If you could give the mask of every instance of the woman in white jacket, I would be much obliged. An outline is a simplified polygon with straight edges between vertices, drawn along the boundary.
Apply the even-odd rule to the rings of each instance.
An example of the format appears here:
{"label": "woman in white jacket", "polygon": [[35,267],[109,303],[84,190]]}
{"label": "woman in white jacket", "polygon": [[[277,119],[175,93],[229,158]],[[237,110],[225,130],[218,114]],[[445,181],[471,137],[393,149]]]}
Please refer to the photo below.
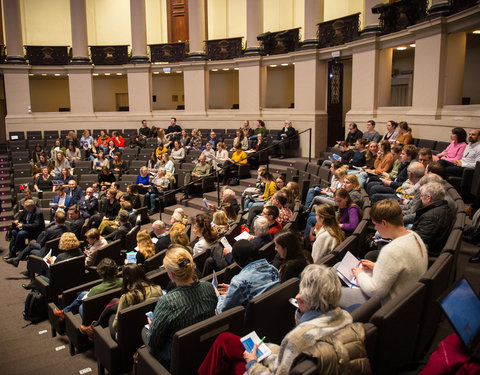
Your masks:
{"label": "woman in white jacket", "polygon": [[345,235],[340,226],[337,219],[334,206],[327,204],[322,204],[316,207],[316,218],[317,222],[315,226],[311,228],[310,240],[314,241],[312,251],[312,256],[315,263],[319,263],[319,260],[332,251],[337,246],[342,243],[345,238]]}

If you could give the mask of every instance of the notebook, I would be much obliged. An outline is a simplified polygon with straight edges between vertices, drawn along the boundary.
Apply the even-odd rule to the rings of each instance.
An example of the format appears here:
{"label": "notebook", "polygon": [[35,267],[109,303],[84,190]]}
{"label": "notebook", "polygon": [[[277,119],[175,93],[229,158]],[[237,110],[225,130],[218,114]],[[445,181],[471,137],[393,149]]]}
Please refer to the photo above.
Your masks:
{"label": "notebook", "polygon": [[466,278],[463,278],[455,284],[446,294],[439,298],[440,305],[460,339],[463,343],[472,357],[479,361],[480,357],[480,298],[475,292]]}

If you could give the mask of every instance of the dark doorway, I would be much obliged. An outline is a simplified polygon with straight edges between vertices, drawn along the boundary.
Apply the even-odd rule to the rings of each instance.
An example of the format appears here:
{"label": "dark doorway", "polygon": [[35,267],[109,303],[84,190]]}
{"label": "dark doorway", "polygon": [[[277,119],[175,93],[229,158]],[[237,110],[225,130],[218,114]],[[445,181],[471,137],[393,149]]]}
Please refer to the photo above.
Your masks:
{"label": "dark doorway", "polygon": [[327,107],[328,125],[327,146],[333,146],[336,141],[345,139],[343,123],[343,64],[335,60],[333,60],[328,62],[328,98]]}

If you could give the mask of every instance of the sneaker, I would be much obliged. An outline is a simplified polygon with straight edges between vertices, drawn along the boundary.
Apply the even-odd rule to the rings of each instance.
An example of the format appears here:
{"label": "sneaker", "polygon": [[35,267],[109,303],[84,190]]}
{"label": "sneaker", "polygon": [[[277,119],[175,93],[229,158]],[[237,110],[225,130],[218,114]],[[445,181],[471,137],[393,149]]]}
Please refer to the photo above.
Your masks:
{"label": "sneaker", "polygon": [[64,310],[60,310],[57,308],[55,308],[53,312],[55,316],[56,316],[60,319],[65,319]]}

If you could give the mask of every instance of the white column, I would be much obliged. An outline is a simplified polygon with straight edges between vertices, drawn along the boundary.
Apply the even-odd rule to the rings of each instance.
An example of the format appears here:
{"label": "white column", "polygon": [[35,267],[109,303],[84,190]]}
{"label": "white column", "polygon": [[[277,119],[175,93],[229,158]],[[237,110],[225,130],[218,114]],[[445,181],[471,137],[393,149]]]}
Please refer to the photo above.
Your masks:
{"label": "white column", "polygon": [[151,74],[149,70],[149,65],[134,65],[130,64],[127,68],[128,89],[129,105],[129,114],[138,114],[144,116],[151,115],[151,94],[152,90],[151,83]]}
{"label": "white column", "polygon": [[239,108],[241,113],[247,118],[252,118],[260,116],[262,77],[265,76],[265,69],[267,68],[261,66],[260,57],[253,57],[245,61],[240,62],[239,71]]}
{"label": "white column", "polygon": [[148,62],[147,49],[146,22],[146,13],[145,0],[130,0],[131,29],[132,39],[132,55],[131,62]]}
{"label": "white column", "polygon": [[200,62],[194,63],[188,67],[184,66],[184,82],[185,104],[185,109],[189,114],[199,116],[205,116],[209,99],[208,87],[209,77],[209,73],[206,69],[205,63]]}
{"label": "white column", "polygon": [[263,32],[263,0],[247,0],[247,42],[246,46],[245,55],[259,55],[259,42],[256,37]]}
{"label": "white column", "polygon": [[4,6],[4,16],[6,40],[7,55],[6,62],[9,63],[25,63],[23,47],[22,29],[20,7],[19,0],[4,0],[3,4]]}
{"label": "white column", "polygon": [[364,21],[363,26],[362,36],[369,35],[377,35],[380,31],[379,18],[380,14],[376,13],[376,14],[372,13],[372,7],[380,3],[378,0],[364,0]]}
{"label": "white column", "polygon": [[204,0],[190,0],[188,6],[189,34],[189,43],[190,53],[189,58],[192,60],[201,60],[205,59],[205,55],[203,45],[205,38],[205,13]]}
{"label": "white column", "polygon": [[92,66],[85,66],[71,65],[68,69],[69,89],[70,99],[71,113],[77,115],[92,115],[94,111],[93,100],[93,89]]}
{"label": "white column", "polygon": [[[5,99],[7,106],[7,118],[19,116],[27,116],[31,115],[30,89],[28,72],[29,67],[25,65],[19,66],[10,66],[6,65],[3,68],[5,91],[6,98]],[[12,131],[15,129],[7,129],[7,131]]]}
{"label": "white column", "polygon": [[88,48],[87,26],[86,5],[85,0],[70,0],[71,23],[72,41],[72,52],[73,50],[72,62],[79,64],[89,64],[90,62]]}
{"label": "white column", "polygon": [[318,42],[317,33],[317,24],[323,21],[324,15],[324,0],[305,0],[304,9],[305,7],[304,20],[305,18],[303,36],[304,42],[303,47],[315,47]]}

